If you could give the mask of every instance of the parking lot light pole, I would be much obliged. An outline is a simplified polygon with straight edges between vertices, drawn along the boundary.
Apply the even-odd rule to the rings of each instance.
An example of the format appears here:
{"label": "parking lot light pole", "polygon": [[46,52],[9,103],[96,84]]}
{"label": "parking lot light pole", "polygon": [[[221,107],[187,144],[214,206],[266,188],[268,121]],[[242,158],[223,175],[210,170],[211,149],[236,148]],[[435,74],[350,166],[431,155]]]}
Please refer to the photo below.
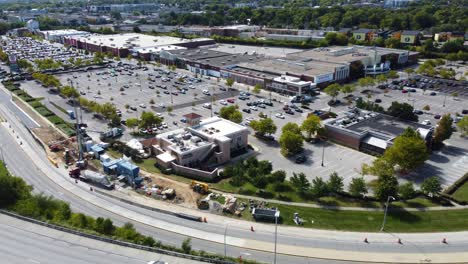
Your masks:
{"label": "parking lot light pole", "polygon": [[323,142],[322,150],[322,154],[321,165],[323,168],[324,164],[324,158],[325,146],[325,142]]}
{"label": "parking lot light pole", "polygon": [[388,208],[390,201],[391,198],[394,202],[396,200],[395,197],[391,196],[388,196],[386,203],[386,205],[385,209],[383,222],[380,230],[381,232],[385,229],[384,228],[386,221],[387,214]]}
{"label": "parking lot light pole", "polygon": [[443,103],[443,107],[445,107],[446,100],[447,94],[445,94]]}

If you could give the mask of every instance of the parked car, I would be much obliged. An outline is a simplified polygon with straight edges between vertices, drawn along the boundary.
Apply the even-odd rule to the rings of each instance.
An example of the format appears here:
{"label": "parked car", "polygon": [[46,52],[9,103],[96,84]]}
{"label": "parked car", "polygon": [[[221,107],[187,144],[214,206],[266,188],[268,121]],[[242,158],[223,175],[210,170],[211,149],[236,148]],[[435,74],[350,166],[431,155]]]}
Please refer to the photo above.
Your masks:
{"label": "parked car", "polygon": [[436,96],[438,94],[436,92],[432,92],[431,91],[430,96]]}
{"label": "parked car", "polygon": [[301,156],[296,157],[295,162],[298,164],[304,163],[306,160],[307,159],[306,156],[302,155],[299,155]]}
{"label": "parked car", "polygon": [[218,102],[222,105],[227,105],[228,104],[225,100],[221,100]]}
{"label": "parked car", "polygon": [[251,113],[251,110],[247,108],[242,109],[242,111],[246,113]]}
{"label": "parked car", "polygon": [[382,101],[382,100],[377,98],[376,100],[375,98],[375,103],[381,103]]}
{"label": "parked car", "polygon": [[276,117],[281,119],[285,119],[285,117],[282,113],[278,113],[274,115],[276,116]]}
{"label": "parked car", "polygon": [[421,122],[421,124],[426,125],[431,125],[431,122],[429,120],[425,120]]}
{"label": "parked car", "polygon": [[435,115],[434,116],[435,119],[440,119],[441,117],[441,115],[439,114],[437,114]]}

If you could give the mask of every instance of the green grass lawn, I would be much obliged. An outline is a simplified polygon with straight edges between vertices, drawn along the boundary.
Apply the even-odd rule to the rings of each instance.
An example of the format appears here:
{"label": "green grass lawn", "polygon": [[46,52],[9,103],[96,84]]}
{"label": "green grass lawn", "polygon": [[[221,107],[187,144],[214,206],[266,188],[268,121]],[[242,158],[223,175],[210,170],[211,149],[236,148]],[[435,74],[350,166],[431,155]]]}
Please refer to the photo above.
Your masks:
{"label": "green grass lawn", "polygon": [[[283,192],[277,192],[273,189],[273,185],[270,184],[264,189],[268,192],[272,193],[274,197],[263,197],[265,198],[285,201],[307,203],[330,206],[351,207],[359,207],[378,208],[382,206],[382,203],[374,201],[367,201],[340,196],[334,197],[322,197],[317,200],[308,200],[302,197],[291,187],[291,189]],[[257,196],[256,193],[258,189],[250,183],[246,183],[239,187],[234,186],[229,183],[229,179],[225,179],[215,183],[210,183],[211,187],[224,192],[237,193],[246,195]],[[405,201],[399,201],[392,203],[396,206],[405,207],[419,208],[441,206],[423,196],[419,197]]]}
{"label": "green grass lawn", "polygon": [[468,201],[468,181],[467,181],[455,191],[452,195],[455,199],[462,201]]}
{"label": "green grass lawn", "polygon": [[[298,212],[301,218],[305,220],[304,227],[324,229],[378,232],[383,219],[383,212],[349,211],[342,211],[297,207],[291,206],[277,205],[281,213],[284,224],[291,225],[296,225],[293,221],[293,213]],[[468,221],[466,221],[468,214],[468,210],[447,210],[443,211],[411,212],[402,210],[400,211],[390,211],[387,218],[386,231],[393,232],[424,232],[447,231],[459,231],[468,229]]]}

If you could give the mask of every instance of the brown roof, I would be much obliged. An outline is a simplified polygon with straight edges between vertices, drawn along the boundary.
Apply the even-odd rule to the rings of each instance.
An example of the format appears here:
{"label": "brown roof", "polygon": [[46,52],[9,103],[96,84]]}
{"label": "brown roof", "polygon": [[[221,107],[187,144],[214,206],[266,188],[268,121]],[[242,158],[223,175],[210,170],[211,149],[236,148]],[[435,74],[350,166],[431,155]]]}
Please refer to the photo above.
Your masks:
{"label": "brown roof", "polygon": [[153,138],[144,139],[146,140],[141,140],[140,142],[143,146],[145,148],[151,147],[151,146],[156,144],[157,142],[155,137],[151,137]]}
{"label": "brown roof", "polygon": [[191,113],[184,115],[185,118],[190,119],[194,119],[201,118],[202,116],[198,114],[191,112],[193,113]]}

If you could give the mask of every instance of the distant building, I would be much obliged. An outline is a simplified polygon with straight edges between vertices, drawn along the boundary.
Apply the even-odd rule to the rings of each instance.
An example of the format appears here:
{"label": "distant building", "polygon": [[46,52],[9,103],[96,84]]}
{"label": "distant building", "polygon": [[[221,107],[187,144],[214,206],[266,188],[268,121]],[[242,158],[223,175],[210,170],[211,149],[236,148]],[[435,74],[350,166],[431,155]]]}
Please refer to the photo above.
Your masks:
{"label": "distant building", "polygon": [[384,153],[386,149],[392,145],[395,138],[401,134],[406,128],[410,127],[417,131],[429,146],[431,144],[434,127],[425,125],[414,122],[402,120],[383,114],[356,109],[355,111],[346,113],[346,117],[336,119],[332,119],[325,121],[325,125],[328,137],[338,143],[360,151],[375,155],[380,155]]}
{"label": "distant building", "polygon": [[32,20],[28,20],[26,24],[26,28],[31,32],[35,32],[35,31],[39,30],[39,22],[37,20],[31,19]]}
{"label": "distant building", "polygon": [[[143,53],[148,53],[148,51],[160,52],[165,46],[168,49],[173,49],[169,46],[176,46],[186,48],[193,48],[204,45],[208,45],[216,43],[211,39],[205,38],[187,39],[164,36],[153,36],[134,33],[106,35],[94,34],[83,35],[67,37],[64,38],[64,43],[80,49],[84,49],[93,52],[109,52],[113,54],[113,56],[124,57],[134,54],[139,51]],[[149,55],[147,54],[137,55],[143,58],[153,58],[157,54]]]}
{"label": "distant building", "polygon": [[356,41],[370,41],[375,38],[374,34],[376,33],[376,30],[370,29],[359,29],[352,31],[352,35]]}
{"label": "distant building", "polygon": [[400,37],[400,42],[403,44],[409,44],[414,45],[419,43],[422,34],[418,31],[402,31]]}
{"label": "distant building", "polygon": [[234,26],[229,26],[217,27],[211,28],[211,34],[214,35],[224,36],[231,37],[240,37],[238,36],[242,33],[249,32],[254,32],[260,29],[260,27],[258,26],[244,25],[232,25]]}
{"label": "distant building", "polygon": [[65,38],[76,37],[82,36],[89,35],[89,32],[84,31],[80,31],[73,29],[63,29],[59,30],[55,30],[41,31],[38,33],[44,38],[47,40],[60,43],[64,43]]}

